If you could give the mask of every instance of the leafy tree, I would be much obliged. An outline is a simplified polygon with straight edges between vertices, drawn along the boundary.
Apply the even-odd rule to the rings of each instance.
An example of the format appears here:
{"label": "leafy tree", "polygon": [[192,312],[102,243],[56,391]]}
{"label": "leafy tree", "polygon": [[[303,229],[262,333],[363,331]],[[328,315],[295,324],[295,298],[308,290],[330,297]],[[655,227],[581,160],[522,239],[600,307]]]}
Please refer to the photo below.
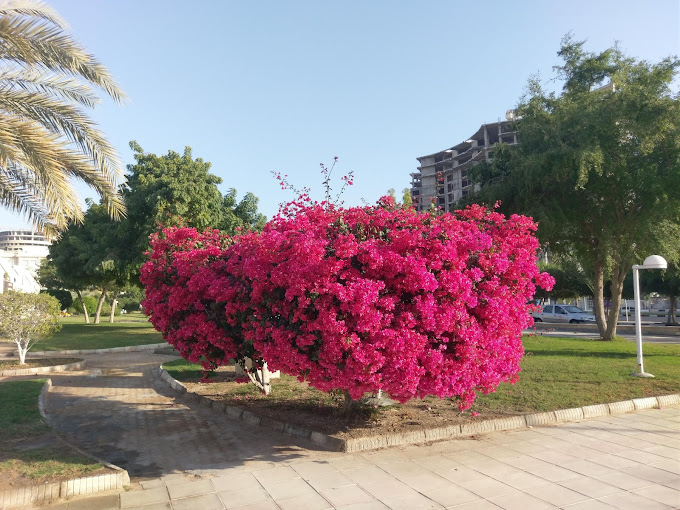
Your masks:
{"label": "leafy tree", "polygon": [[541,270],[546,272],[555,278],[555,283],[553,287],[550,291],[539,289],[536,293],[536,298],[550,298],[558,300],[563,299],[575,299],[581,296],[589,295],[592,293],[585,275],[577,262],[572,259],[544,265],[541,266]]}
{"label": "leafy tree", "polygon": [[[596,322],[602,339],[614,338],[624,280],[633,265],[652,253],[676,253],[680,238],[677,220],[680,210],[680,106],[671,90],[680,62],[674,58],[667,58],[655,64],[626,57],[617,46],[596,54],[584,51],[584,44],[566,36],[558,54],[564,62],[555,68],[564,85],[561,95],[546,91],[538,80],[532,79],[517,109],[520,145],[512,147],[500,147],[493,162],[475,169],[473,176],[478,186],[474,201],[491,203],[501,199],[503,211],[529,214],[539,221],[538,237],[556,253],[573,253],[593,281]],[[604,298],[605,284],[608,278],[611,282],[611,309],[605,314]]]}
{"label": "leafy tree", "polygon": [[16,344],[21,365],[25,364],[26,355],[29,349],[39,340],[47,337],[61,329],[60,316],[60,308],[58,300],[46,294],[37,294],[8,291],[0,295],[0,339],[12,342]]}
{"label": "leafy tree", "polygon": [[40,292],[44,293],[56,298],[59,301],[61,310],[65,310],[73,305],[73,299],[72,294],[68,290],[51,288]]}
{"label": "leafy tree", "polygon": [[172,151],[162,156],[144,152],[134,140],[129,146],[134,150],[136,163],[128,166],[128,187],[124,193],[128,213],[126,230],[127,246],[126,259],[136,271],[144,260],[143,254],[149,247],[149,236],[163,226],[181,224],[203,230],[216,228],[231,234],[235,233],[237,228],[260,229],[264,226],[265,217],[257,212],[258,199],[251,193],[247,193],[239,203],[236,199],[237,191],[231,188],[224,197],[217,187],[223,180],[210,172],[211,164],[199,158],[193,159],[191,148],[187,147],[182,155]]}
{"label": "leafy tree", "polygon": [[644,271],[644,276],[640,278],[642,291],[646,293],[652,292],[656,292],[661,295],[666,296],[669,300],[669,308],[666,321],[666,324],[678,324],[676,316],[677,300],[680,295],[680,268],[677,263],[670,263],[668,269],[661,271]]}
{"label": "leafy tree", "polygon": [[413,206],[413,201],[411,195],[410,189],[408,188],[404,188],[403,193],[402,203],[404,207],[409,208]]}
{"label": "leafy tree", "polygon": [[[82,307],[83,301],[80,289],[96,287],[101,290],[95,314],[94,323],[98,325],[103,304],[109,292],[113,293],[114,301],[113,305],[114,311],[116,295],[127,282],[129,276],[126,263],[122,256],[122,248],[120,240],[124,236],[125,222],[116,222],[110,218],[104,206],[90,202],[82,224],[72,224],[63,234],[59,240],[50,246],[50,258],[56,267],[58,276],[77,292]],[[86,322],[90,322],[88,310],[83,306]]]}
{"label": "leafy tree", "polygon": [[45,231],[65,229],[69,222],[82,220],[81,204],[72,186],[72,177],[84,181],[101,196],[109,213],[114,217],[122,216],[124,208],[118,189],[122,174],[116,152],[83,109],[92,108],[100,101],[95,92],[97,87],[119,103],[125,96],[105,67],[64,31],[67,25],[57,12],[41,3],[31,0],[13,0],[0,5],[0,60],[2,67],[0,78],[0,151],[3,157],[0,172],[0,205],[25,214],[36,226]]}

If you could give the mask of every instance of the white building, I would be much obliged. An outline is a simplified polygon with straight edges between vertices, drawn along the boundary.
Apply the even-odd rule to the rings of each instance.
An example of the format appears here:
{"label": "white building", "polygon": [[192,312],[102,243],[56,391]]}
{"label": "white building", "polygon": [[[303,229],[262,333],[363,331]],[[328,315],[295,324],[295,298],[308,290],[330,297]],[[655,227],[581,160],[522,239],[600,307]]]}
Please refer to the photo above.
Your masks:
{"label": "white building", "polygon": [[417,158],[420,164],[417,172],[411,174],[411,195],[418,211],[427,210],[433,204],[447,211],[451,205],[470,192],[472,185],[468,175],[469,168],[482,161],[490,161],[493,157],[493,147],[500,142],[512,145],[517,143],[517,134],[512,129],[512,124],[514,120],[513,111],[509,111],[505,114],[507,120],[483,125],[468,139],[453,146],[432,154]]}
{"label": "white building", "polygon": [[40,291],[40,286],[36,279],[36,272],[42,260],[48,256],[50,241],[41,234],[33,231],[18,230],[0,231],[0,273],[2,277],[2,284],[0,288],[0,292],[13,289],[19,291],[36,293]]}

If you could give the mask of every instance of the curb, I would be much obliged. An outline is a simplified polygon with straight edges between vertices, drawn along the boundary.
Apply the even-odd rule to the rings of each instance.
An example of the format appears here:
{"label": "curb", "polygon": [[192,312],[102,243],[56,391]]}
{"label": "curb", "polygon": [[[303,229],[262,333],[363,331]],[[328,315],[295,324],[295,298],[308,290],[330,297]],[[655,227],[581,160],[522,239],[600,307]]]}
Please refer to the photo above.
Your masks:
{"label": "curb", "polygon": [[676,405],[680,405],[680,394],[641,398],[606,404],[599,404],[575,408],[501,418],[396,434],[343,439],[318,432],[295,425],[259,416],[253,413],[189,391],[184,385],[172,377],[161,365],[159,378],[180,394],[186,394],[192,401],[226,415],[230,418],[243,421],[249,425],[264,427],[296,437],[307,439],[328,450],[348,453],[400,445],[408,445],[475,435],[485,433],[537,426],[552,425],[598,417],[628,413],[639,410],[659,408]]}
{"label": "curb", "polygon": [[[592,333],[599,335],[597,327],[591,324],[549,323],[551,322],[535,322],[532,328],[525,330],[528,332],[538,332],[546,330],[554,330],[556,327],[563,331]],[[675,337],[680,336],[680,327],[675,326],[655,325],[642,324],[642,330],[644,334],[655,334],[660,336]],[[625,324],[617,323],[617,333],[635,334],[635,324]]]}
{"label": "curb", "polygon": [[169,344],[164,342],[164,343],[137,345],[111,348],[97,349],[50,351],[38,351],[32,353],[35,355],[61,355],[84,354],[96,354],[122,352],[134,352],[150,350],[169,346]]}
{"label": "curb", "polygon": [[80,370],[85,368],[86,363],[83,359],[79,362],[71,363],[69,364],[23,369],[14,370],[10,369],[0,370],[0,376],[8,376],[33,375],[72,370]]}
{"label": "curb", "polygon": [[116,473],[112,473],[36,485],[25,486],[14,489],[0,492],[0,508],[5,509],[20,507],[31,504],[44,504],[73,496],[93,494],[106,491],[119,491],[130,484],[130,479],[127,471],[94,456],[84,451],[67,441],[59,434],[54,429],[49,423],[45,409],[47,396],[52,387],[52,379],[47,379],[41,391],[38,403],[40,414],[60,441],[80,454],[102,464]]}

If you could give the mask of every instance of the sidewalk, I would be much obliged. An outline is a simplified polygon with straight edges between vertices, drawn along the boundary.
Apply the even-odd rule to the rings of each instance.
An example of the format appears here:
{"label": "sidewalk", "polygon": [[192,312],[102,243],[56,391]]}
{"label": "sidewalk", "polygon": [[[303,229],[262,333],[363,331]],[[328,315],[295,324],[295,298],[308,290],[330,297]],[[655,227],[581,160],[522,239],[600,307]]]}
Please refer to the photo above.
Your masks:
{"label": "sidewalk", "polygon": [[413,446],[356,454],[319,453],[302,460],[280,460],[267,465],[243,465],[220,469],[200,469],[192,472],[202,478],[192,480],[184,474],[174,474],[141,483],[142,489],[115,495],[95,497],[49,506],[50,510],[107,509],[150,510],[287,509],[431,509],[454,508],[462,510],[509,509],[534,510],[560,508],[577,510],[613,509],[671,509],[680,507],[680,407],[660,410],[651,410],[557,426],[495,433],[473,439],[445,441],[423,446]]}
{"label": "sidewalk", "polygon": [[55,429],[83,449],[128,470],[135,483],[131,491],[58,503],[43,508],[63,510],[156,509],[184,510],[253,509],[397,509],[440,508],[529,510],[546,508],[601,509],[680,508],[680,407],[650,410],[561,425],[501,432],[469,438],[355,454],[322,451],[310,443],[230,419],[198,404],[186,396],[178,396],[153,375],[168,357],[147,352],[85,355],[88,370],[55,374],[47,403],[48,418]]}

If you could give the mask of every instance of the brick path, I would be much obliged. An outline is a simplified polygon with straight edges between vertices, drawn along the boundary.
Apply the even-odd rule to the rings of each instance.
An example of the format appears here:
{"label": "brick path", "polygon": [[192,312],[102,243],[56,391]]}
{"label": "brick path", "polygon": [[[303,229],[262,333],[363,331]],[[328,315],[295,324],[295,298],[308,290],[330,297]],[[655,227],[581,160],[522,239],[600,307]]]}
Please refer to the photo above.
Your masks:
{"label": "brick path", "polygon": [[52,426],[71,441],[90,453],[128,470],[131,477],[157,477],[177,472],[222,468],[237,465],[271,466],[273,462],[285,461],[314,454],[306,443],[294,444],[290,437],[252,428],[191,402],[188,397],[179,396],[157,378],[160,363],[173,358],[146,352],[86,355],[87,370],[51,375],[53,386],[48,398],[47,412]]}
{"label": "brick path", "polygon": [[600,418],[557,426],[494,433],[474,439],[460,439],[419,446],[400,447],[357,454],[343,454],[314,450],[314,446],[265,429],[250,428],[175,395],[153,378],[153,372],[167,357],[145,353],[87,356],[88,371],[55,375],[47,409],[57,429],[86,450],[124,467],[138,480],[134,491],[81,499],[49,505],[50,510],[125,510],[319,509],[432,509],[455,508],[461,510],[508,509],[534,510],[561,508],[572,510],[625,509],[680,509],[680,407],[675,407]]}

